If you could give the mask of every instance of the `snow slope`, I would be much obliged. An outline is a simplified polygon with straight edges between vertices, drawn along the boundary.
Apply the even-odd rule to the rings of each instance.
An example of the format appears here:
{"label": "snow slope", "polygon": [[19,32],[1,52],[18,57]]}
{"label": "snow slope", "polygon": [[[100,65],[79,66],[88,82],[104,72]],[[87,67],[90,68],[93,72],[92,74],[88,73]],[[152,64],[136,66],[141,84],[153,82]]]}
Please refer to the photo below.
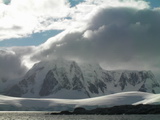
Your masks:
{"label": "snow slope", "polygon": [[91,98],[83,99],[62,99],[44,98],[24,98],[12,97],[1,95],[0,96],[0,110],[8,111],[11,110],[48,110],[57,111],[68,110],[72,110],[77,107],[83,107],[87,109],[91,109],[99,107],[109,107],[117,105],[127,105],[146,104],[160,104],[160,94],[153,94],[149,93],[139,92],[131,91],[133,92],[125,92],[108,95],[100,97]]}

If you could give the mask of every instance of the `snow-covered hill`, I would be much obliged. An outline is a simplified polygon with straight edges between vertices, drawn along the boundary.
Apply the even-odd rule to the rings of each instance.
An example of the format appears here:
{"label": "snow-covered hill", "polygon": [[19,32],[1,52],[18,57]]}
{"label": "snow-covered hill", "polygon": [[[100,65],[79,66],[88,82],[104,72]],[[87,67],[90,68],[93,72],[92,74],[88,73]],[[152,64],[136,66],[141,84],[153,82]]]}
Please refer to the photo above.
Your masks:
{"label": "snow-covered hill", "polygon": [[155,78],[151,71],[107,71],[103,69],[97,64],[91,64],[87,63],[79,64],[74,61],[61,59],[55,59],[57,60],[47,61],[43,61],[38,63],[33,66],[19,83],[8,89],[8,90],[5,95],[21,97],[19,96],[26,97],[48,97],[57,98],[74,99],[94,97],[110,94],[121,92],[132,91],[140,91],[154,93],[159,93],[160,91],[160,85],[156,79]]}
{"label": "snow-covered hill", "polygon": [[107,107],[111,107],[117,105],[128,105],[147,104],[160,104],[160,94],[154,94],[141,92],[137,92],[131,91],[133,92],[125,92],[108,95],[100,97],[91,98],[83,99],[76,99],[78,100],[70,99],[62,99],[44,98],[22,98],[12,97],[1,95],[0,96],[0,110],[7,110],[5,111],[12,110],[48,110],[57,111],[68,110],[72,110],[77,107],[83,107],[87,109],[93,109],[98,107],[100,108]]}

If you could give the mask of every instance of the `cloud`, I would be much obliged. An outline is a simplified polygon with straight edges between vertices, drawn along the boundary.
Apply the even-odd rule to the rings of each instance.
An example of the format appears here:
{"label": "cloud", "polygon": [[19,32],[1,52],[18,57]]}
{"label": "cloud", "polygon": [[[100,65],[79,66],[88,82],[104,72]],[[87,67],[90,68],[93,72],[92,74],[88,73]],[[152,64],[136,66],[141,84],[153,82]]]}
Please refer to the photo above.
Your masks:
{"label": "cloud", "polygon": [[[23,77],[28,70],[29,63],[28,63],[27,59],[31,54],[32,53],[35,51],[36,47],[34,46],[30,46],[26,47],[18,47],[2,48],[0,50],[0,83],[3,82],[10,81],[6,84],[11,85],[10,82],[14,80],[19,80],[19,78]],[[0,92],[3,87],[3,84],[1,84],[0,87]]]}
{"label": "cloud", "polygon": [[87,22],[87,26],[82,29],[65,31],[65,32],[55,37],[50,39],[44,44],[39,47],[40,51],[34,54],[31,58],[34,60],[41,60],[54,58],[59,57],[64,57],[70,59],[74,59],[86,61],[97,61],[101,63],[105,67],[108,69],[158,69],[157,64],[159,65],[160,58],[159,54],[160,48],[159,49],[160,40],[159,42],[160,34],[159,35],[160,27],[160,11],[147,8],[148,9],[138,9],[130,7],[108,7],[106,8],[97,9],[97,10],[91,19]]}
{"label": "cloud", "polygon": [[[34,32],[38,32],[42,30],[54,29],[58,29],[58,27],[53,27],[57,22],[62,22],[62,20],[66,17],[67,17],[70,6],[68,1],[66,0],[52,1],[54,0],[40,0],[42,1],[36,0],[13,0],[9,3],[11,4],[5,4],[2,0],[0,3],[0,29],[1,27],[0,36],[0,40],[3,40],[13,38],[25,37],[33,33]],[[59,29],[63,29],[65,28],[61,28]],[[51,26],[54,28],[49,27]]]}
{"label": "cloud", "polygon": [[[151,9],[145,1],[139,0],[115,0],[113,3],[113,0],[87,0],[81,3],[74,7],[70,8],[69,12],[66,12],[68,18],[62,19],[65,15],[56,16],[52,16],[52,18],[61,18],[56,21],[46,16],[50,16],[50,12],[44,14],[39,11],[38,12],[38,8],[45,8],[43,3],[37,6],[39,7],[34,7],[28,8],[32,4],[36,3],[29,0],[24,2],[25,4],[13,2],[9,5],[16,4],[18,5],[16,9],[22,13],[26,12],[24,19],[31,18],[28,22],[27,20],[26,25],[18,21],[19,24],[8,24],[7,26],[3,27],[3,31],[9,30],[12,37],[15,35],[21,36],[28,35],[33,29],[36,31],[44,29],[48,29],[59,28],[66,30],[53,38],[48,39],[48,41],[41,45],[36,47],[27,47],[19,48],[15,47],[10,49],[14,54],[6,52],[4,56],[11,56],[17,59],[16,61],[21,65],[12,67],[17,67],[17,74],[19,69],[25,70],[23,65],[25,65],[29,68],[36,62],[43,60],[49,59],[53,59],[59,57],[63,57],[68,59],[72,59],[80,61],[95,61],[100,63],[104,68],[109,69],[148,69],[155,70],[156,72],[160,70],[159,62],[160,60],[159,52],[160,50],[159,46],[160,30],[160,9]],[[7,67],[8,63],[14,66],[14,62],[6,62],[6,66],[3,68]],[[68,11],[68,5],[63,1],[65,7]],[[47,11],[50,11],[50,4],[44,5],[49,7]],[[31,10],[36,11],[30,16]],[[4,62],[6,57],[1,55]],[[15,34],[15,30],[20,32],[19,34]],[[8,34],[5,32],[1,32],[0,34]],[[14,72],[12,70],[10,77]],[[44,16],[42,17],[34,17],[36,16]],[[32,3],[27,3],[30,1]],[[23,6],[22,8],[18,6]],[[56,22],[56,24],[52,23]]]}
{"label": "cloud", "polygon": [[1,65],[0,70],[0,80],[4,80],[2,81],[9,80],[13,80],[18,78],[24,75],[25,74],[27,69],[26,68],[24,65],[22,65],[20,56],[16,55],[13,51],[8,51],[0,50],[0,67]]}
{"label": "cloud", "polygon": [[113,0],[86,0],[81,2],[75,6],[71,7],[70,3],[71,4],[69,0],[58,0],[58,2],[53,0],[40,0],[42,1],[36,0],[1,0],[0,3],[0,30],[1,28],[0,35],[0,41],[8,39],[15,38],[26,37],[34,33],[47,30],[65,30],[70,28],[71,29],[76,27],[78,28],[82,26],[86,26],[86,23],[99,8],[123,6],[134,7],[141,9],[148,8],[149,6],[147,2],[140,0]]}

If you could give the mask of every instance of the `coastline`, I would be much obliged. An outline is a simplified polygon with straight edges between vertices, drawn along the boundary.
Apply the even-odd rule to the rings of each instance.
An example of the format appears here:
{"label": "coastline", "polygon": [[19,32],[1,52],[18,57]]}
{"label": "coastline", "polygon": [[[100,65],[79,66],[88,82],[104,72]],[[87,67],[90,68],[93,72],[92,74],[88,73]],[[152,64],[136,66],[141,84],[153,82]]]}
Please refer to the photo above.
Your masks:
{"label": "coastline", "polygon": [[105,108],[98,108],[90,110],[86,110],[85,108],[79,107],[74,109],[74,111],[62,111],[58,113],[53,112],[48,114],[53,115],[128,115],[137,114],[135,115],[141,114],[145,114],[143,115],[150,114],[160,114],[160,105],[146,105],[140,104],[138,105],[126,105],[116,106]]}

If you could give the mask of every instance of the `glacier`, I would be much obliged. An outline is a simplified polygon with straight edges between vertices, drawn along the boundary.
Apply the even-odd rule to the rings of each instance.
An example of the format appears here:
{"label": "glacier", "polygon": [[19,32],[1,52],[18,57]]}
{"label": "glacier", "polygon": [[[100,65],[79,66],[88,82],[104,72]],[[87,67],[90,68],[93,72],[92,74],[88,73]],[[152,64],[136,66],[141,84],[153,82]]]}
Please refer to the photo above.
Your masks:
{"label": "glacier", "polygon": [[82,107],[88,110],[98,108],[110,107],[118,105],[129,105],[148,104],[153,104],[155,105],[160,104],[160,94],[155,94],[143,92],[133,91],[129,92],[125,92],[117,93],[109,95],[98,97],[82,99],[63,99],[45,98],[28,98],[12,97],[8,96],[0,95],[0,110],[3,111],[14,111],[12,110],[19,111],[27,111],[25,110],[35,111],[39,110],[44,111],[63,111],[65,110],[72,111],[76,108],[78,107]]}

